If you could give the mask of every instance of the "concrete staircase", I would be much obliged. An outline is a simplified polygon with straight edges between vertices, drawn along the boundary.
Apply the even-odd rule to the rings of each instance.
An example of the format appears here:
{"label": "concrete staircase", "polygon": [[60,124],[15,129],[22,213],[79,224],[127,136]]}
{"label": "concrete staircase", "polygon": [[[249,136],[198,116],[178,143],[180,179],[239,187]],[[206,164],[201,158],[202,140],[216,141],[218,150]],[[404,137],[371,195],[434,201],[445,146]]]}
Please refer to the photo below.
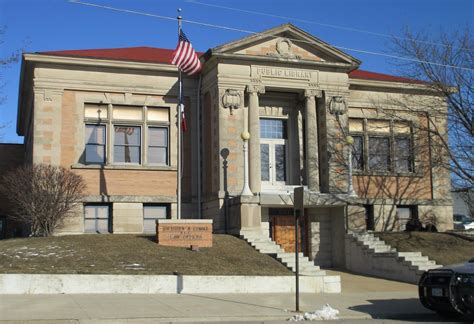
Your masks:
{"label": "concrete staircase", "polygon": [[370,275],[413,283],[417,283],[424,271],[441,267],[427,257],[422,255],[421,252],[399,252],[371,233],[349,233],[346,238],[346,266],[349,270]]}
{"label": "concrete staircase", "polygon": [[[240,237],[261,253],[267,254],[273,257],[288,268],[290,270],[294,272],[296,271],[296,266],[295,253],[285,252],[279,245],[272,241],[268,234],[259,229],[240,230]],[[322,270],[306,257],[301,253],[299,253],[299,274],[306,276],[325,276],[326,272]]]}

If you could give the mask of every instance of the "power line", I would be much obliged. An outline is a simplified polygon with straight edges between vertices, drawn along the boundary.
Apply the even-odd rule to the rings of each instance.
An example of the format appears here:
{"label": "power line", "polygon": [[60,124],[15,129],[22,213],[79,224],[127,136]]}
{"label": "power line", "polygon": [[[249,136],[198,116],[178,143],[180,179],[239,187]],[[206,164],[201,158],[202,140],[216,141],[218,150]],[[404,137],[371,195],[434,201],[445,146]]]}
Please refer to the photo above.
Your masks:
{"label": "power line", "polygon": [[407,40],[430,45],[438,46],[455,48],[468,51],[472,51],[471,49],[460,47],[449,46],[445,44],[414,39],[414,38],[392,35],[376,32],[360,29],[349,27],[330,24],[307,20],[303,19],[272,14],[261,12],[254,11],[231,7],[225,6],[206,3],[194,0],[186,0],[186,2],[198,5],[228,10],[263,16],[275,18],[282,19],[286,21],[295,21],[303,23],[316,25],[349,31],[354,32],[362,33],[388,38],[394,38],[402,40]]}
{"label": "power line", "polygon": [[[461,69],[470,71],[474,71],[474,69],[466,67],[439,63],[421,60],[382,53],[339,46],[335,45],[330,45],[333,47],[338,49],[372,55],[386,57],[432,65],[456,69]],[[123,9],[84,2],[77,0],[69,0],[70,3],[112,10],[114,11],[140,15],[156,18],[176,21],[176,18],[172,17],[159,15],[124,9]],[[184,19],[181,20],[187,23],[206,27],[226,30],[256,35],[260,33],[258,32],[219,25]],[[315,44],[315,41],[307,41],[305,40],[288,38],[289,40],[301,43]],[[277,36],[268,36],[274,38],[280,38]]]}

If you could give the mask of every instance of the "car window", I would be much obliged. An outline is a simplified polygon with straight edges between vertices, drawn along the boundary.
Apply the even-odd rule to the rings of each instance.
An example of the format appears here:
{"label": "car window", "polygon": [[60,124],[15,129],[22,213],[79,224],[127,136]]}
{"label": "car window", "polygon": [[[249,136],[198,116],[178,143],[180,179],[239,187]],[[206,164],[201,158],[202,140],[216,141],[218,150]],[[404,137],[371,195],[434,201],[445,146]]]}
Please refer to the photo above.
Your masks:
{"label": "car window", "polygon": [[472,222],[474,222],[474,220],[471,218],[467,216],[464,216],[463,219],[463,224],[468,224]]}

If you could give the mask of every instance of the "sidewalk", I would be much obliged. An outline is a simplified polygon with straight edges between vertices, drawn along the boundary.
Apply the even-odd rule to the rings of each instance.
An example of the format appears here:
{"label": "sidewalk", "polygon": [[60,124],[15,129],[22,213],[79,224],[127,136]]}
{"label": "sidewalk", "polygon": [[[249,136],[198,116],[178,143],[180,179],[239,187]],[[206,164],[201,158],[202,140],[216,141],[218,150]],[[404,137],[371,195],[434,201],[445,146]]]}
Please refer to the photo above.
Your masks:
{"label": "sidewalk", "polygon": [[[245,321],[262,322],[279,320],[284,321],[293,316],[295,305],[293,294],[219,294],[197,295],[181,294],[177,295],[129,294],[89,295],[0,295],[0,321],[33,321],[38,323],[132,323],[181,322],[218,322]],[[343,285],[341,294],[302,294],[300,300],[300,310],[305,311],[314,311],[321,308],[326,304],[340,311],[340,319],[419,319],[436,320],[436,315],[424,308],[418,301],[417,287],[413,285],[349,274],[342,272],[328,271],[328,274],[341,275]]]}

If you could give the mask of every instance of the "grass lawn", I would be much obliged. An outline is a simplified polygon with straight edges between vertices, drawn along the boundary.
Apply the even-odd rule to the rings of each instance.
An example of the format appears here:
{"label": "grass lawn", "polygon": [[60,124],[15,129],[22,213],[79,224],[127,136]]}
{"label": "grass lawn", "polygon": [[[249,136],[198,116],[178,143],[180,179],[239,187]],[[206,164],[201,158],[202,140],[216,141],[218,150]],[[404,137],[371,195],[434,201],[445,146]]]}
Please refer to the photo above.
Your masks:
{"label": "grass lawn", "polygon": [[197,275],[293,275],[284,266],[269,256],[260,253],[255,250],[244,241],[229,235],[214,235],[213,248],[202,248],[197,253],[185,248],[159,246],[153,241],[155,237],[149,236],[125,235],[116,234],[114,235],[81,235],[40,238],[28,238],[0,240],[0,273],[43,273],[66,274],[172,274],[176,271],[182,274]]}
{"label": "grass lawn", "polygon": [[379,237],[399,252],[404,252],[419,251],[424,255],[437,262],[438,264],[447,265],[459,263],[463,263],[474,257],[474,242],[445,233],[415,232],[384,232],[374,234]]}

